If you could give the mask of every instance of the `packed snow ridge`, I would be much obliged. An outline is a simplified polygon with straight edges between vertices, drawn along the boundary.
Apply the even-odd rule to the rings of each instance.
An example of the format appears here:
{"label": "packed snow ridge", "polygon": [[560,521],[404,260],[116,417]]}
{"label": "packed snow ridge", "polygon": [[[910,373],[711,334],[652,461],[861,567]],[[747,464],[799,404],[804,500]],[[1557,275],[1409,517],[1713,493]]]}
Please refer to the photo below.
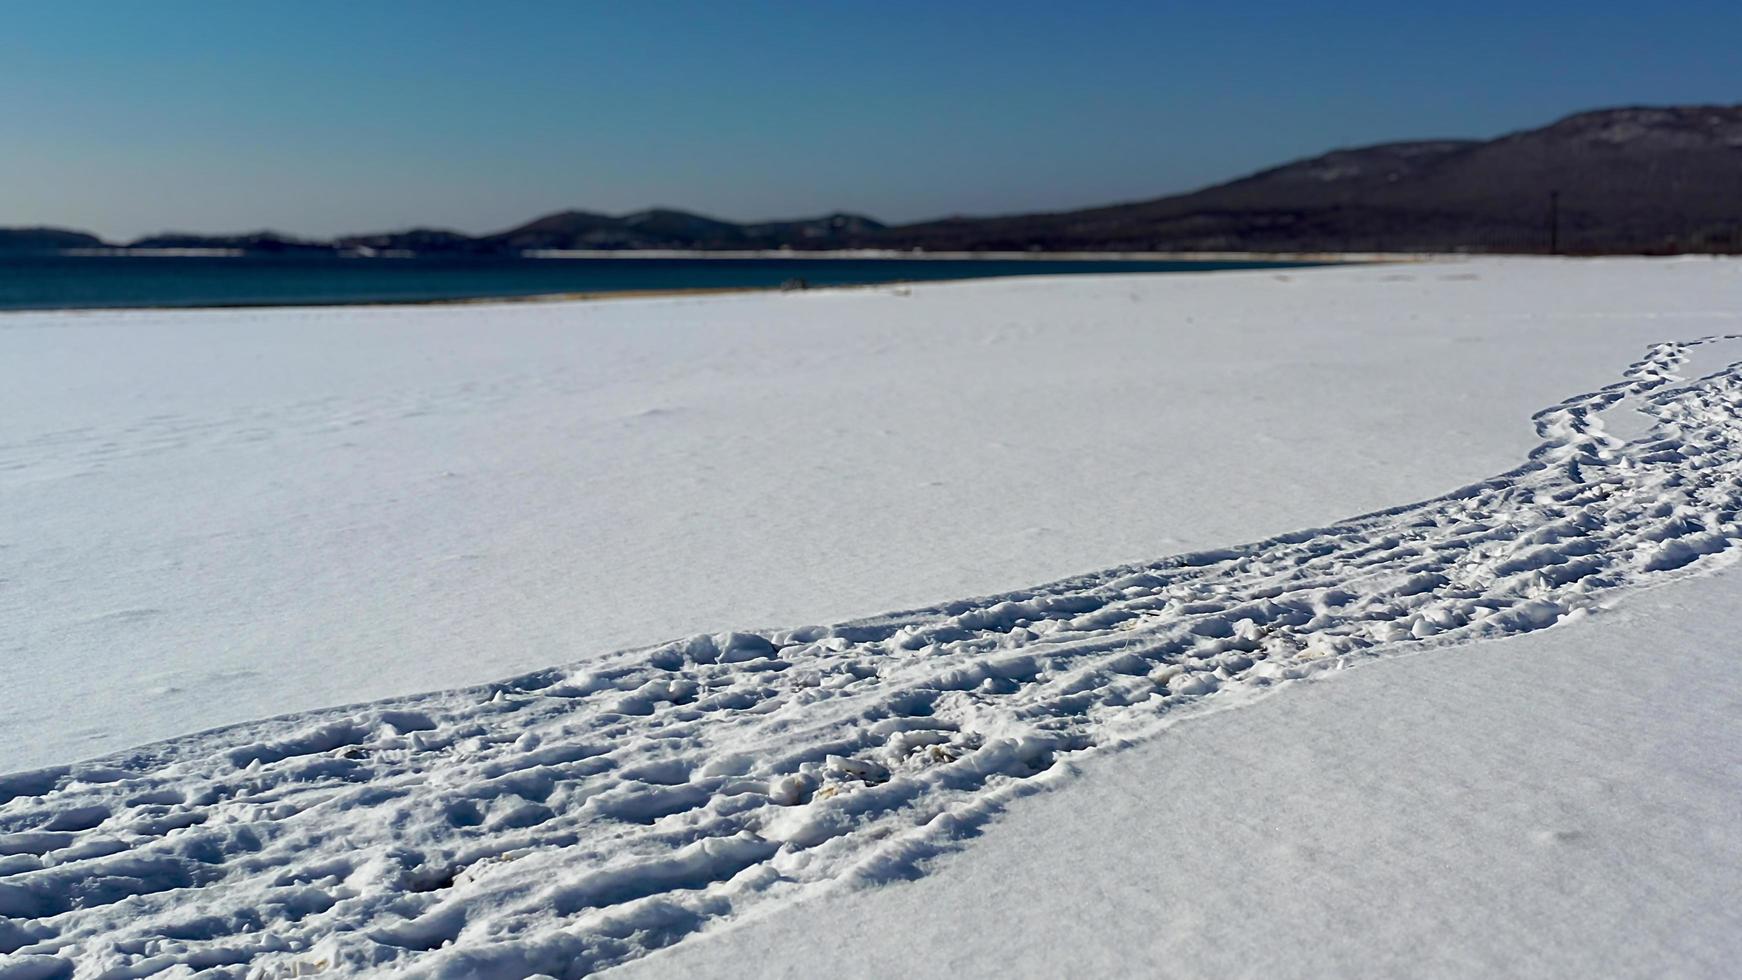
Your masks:
{"label": "packed snow ridge", "polygon": [[1737,335],[1656,345],[1616,383],[1541,411],[1534,420],[1543,441],[1520,468],[1439,498],[1242,546],[1165,558],[1020,591],[829,627],[697,636],[574,669],[553,668],[495,685],[287,717],[165,742],[99,761],[0,777],[0,953],[0,976],[140,977],[190,969],[237,977],[402,973],[423,976],[582,976],[677,941],[711,923],[762,912],[816,890],[907,876],[1015,796],[1065,776],[1070,757],[1153,733],[1187,708],[1237,704],[1281,683],[1374,655],[1537,630],[1597,609],[1617,593],[1729,560],[1742,498],[1742,361],[1696,380],[1681,375],[1697,345],[1726,354]]}

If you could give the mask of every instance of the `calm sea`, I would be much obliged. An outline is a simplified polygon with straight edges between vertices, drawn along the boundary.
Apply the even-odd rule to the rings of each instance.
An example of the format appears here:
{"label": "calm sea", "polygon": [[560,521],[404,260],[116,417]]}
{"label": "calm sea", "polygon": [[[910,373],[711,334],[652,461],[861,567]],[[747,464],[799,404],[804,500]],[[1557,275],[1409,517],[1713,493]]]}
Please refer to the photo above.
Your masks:
{"label": "calm sea", "polygon": [[0,309],[44,309],[326,304],[421,301],[575,293],[707,288],[768,288],[801,278],[809,286],[885,283],[1023,275],[1205,271],[1294,267],[1305,263],[1268,262],[1079,260],[667,258],[601,259],[457,258],[353,258],[256,255],[229,257],[0,254]]}

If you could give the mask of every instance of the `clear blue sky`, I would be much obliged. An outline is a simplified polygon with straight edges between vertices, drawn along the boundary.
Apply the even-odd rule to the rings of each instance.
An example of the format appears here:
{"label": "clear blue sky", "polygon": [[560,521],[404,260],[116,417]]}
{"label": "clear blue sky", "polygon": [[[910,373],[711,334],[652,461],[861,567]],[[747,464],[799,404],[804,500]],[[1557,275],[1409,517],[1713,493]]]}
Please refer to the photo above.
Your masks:
{"label": "clear blue sky", "polygon": [[171,228],[215,232],[269,227],[313,236],[429,224],[482,233],[565,207],[617,212],[667,204],[741,220],[854,209],[888,220],[1070,207],[1160,196],[1337,146],[1433,136],[1488,136],[1545,123],[1574,110],[1620,104],[1742,101],[1742,1],[1532,0],[1495,3],[1336,2],[829,2],[480,2],[317,0],[55,2],[0,7],[0,225],[52,223],[124,238]]}

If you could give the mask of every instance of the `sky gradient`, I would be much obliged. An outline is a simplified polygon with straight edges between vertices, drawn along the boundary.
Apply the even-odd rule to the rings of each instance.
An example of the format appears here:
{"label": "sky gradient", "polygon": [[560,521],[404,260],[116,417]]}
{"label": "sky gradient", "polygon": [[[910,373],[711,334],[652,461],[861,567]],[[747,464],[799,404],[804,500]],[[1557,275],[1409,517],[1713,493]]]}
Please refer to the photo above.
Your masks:
{"label": "sky gradient", "polygon": [[1175,193],[1334,147],[1410,138],[1483,137],[1544,124],[1572,111],[1615,105],[1742,101],[1742,3],[1539,0],[1530,4],[1270,3],[847,2],[715,3],[210,2],[16,3],[0,11],[0,226],[53,223],[123,240],[169,229],[219,233],[267,228],[319,236],[429,225],[481,234],[567,207],[616,213],[663,204],[745,221],[850,209],[890,221],[1087,206]]}

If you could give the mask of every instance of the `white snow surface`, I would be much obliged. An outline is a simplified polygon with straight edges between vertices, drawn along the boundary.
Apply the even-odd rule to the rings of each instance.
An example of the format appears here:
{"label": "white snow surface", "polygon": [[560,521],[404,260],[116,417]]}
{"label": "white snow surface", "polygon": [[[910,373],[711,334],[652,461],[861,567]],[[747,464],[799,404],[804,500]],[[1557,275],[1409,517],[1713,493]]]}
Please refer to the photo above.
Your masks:
{"label": "white snow surface", "polygon": [[1536,441],[1528,416],[1564,395],[1602,384],[1655,340],[1700,336],[1732,324],[1739,278],[1735,263],[1478,261],[1461,264],[961,283],[858,291],[587,303],[0,315],[0,703],[0,770],[67,762],[198,729],[295,711],[486,681],[691,633],[821,622],[1022,587],[1095,568],[1244,541],[1427,497],[1514,466]]}
{"label": "white snow surface", "polygon": [[610,973],[613,978],[815,977],[821,960],[832,978],[1093,977],[1734,977],[1742,957],[1742,822],[1742,686],[1736,683],[1738,573],[1728,571],[1623,597],[1614,608],[1566,627],[1493,642],[1439,649],[1329,676],[1247,709],[1204,715],[1130,749],[1086,758],[1079,777],[1012,808],[960,852],[933,863],[916,881],[822,896],[643,958]]}
{"label": "white snow surface", "polygon": [[[1151,755],[1097,753],[1222,707],[1263,718],[1302,678],[1424,647],[1450,665],[1481,641],[1581,621],[1548,637],[1601,631],[1607,604],[1728,562],[1739,531],[1742,267],[1733,262],[1485,260],[1401,267],[990,282],[780,296],[408,309],[21,315],[0,318],[0,615],[7,625],[1,770],[50,763],[0,780],[0,949],[17,975],[141,976],[189,967],[268,977],[315,970],[453,976],[583,975],[733,921],[780,922],[798,897],[922,874],[1015,799],[1055,785],[1084,806],[1097,772]],[[526,672],[513,680],[239,725],[68,766],[78,756],[214,724]],[[1241,808],[1245,768],[1228,765],[1209,807]],[[1734,767],[1707,783],[1697,805],[1735,808]],[[964,592],[988,595],[853,621],[854,615]],[[611,649],[687,632],[688,638],[622,653]]]}

